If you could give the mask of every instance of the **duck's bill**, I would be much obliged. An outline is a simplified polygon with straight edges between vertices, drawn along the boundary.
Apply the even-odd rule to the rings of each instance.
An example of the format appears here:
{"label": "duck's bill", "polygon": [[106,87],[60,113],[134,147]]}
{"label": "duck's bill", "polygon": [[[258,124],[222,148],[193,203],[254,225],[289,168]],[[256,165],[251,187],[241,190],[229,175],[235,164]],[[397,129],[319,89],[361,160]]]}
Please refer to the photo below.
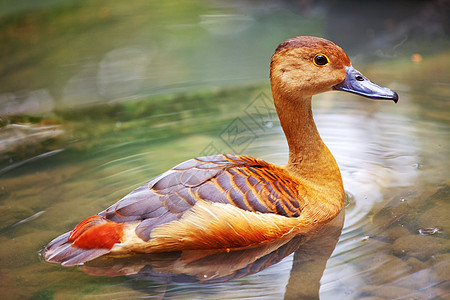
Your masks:
{"label": "duck's bill", "polygon": [[353,93],[373,99],[378,99],[393,100],[396,104],[398,101],[398,94],[390,89],[380,86],[372,82],[362,75],[361,73],[351,66],[346,67],[346,77],[344,81],[337,85],[332,88],[334,89]]}

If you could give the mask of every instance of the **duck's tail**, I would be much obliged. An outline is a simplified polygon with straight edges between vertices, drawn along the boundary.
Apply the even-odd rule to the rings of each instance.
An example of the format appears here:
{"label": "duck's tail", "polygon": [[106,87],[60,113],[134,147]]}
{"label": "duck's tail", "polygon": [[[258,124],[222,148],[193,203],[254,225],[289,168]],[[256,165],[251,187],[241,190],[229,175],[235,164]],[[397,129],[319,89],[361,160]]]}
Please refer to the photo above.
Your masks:
{"label": "duck's tail", "polygon": [[101,216],[97,215],[89,218],[83,221],[75,227],[75,229],[56,238],[49,243],[45,248],[44,259],[49,262],[58,263],[65,266],[69,266],[78,265],[96,258],[102,255],[109,253],[114,245],[121,242],[123,231],[123,224],[110,221]]}

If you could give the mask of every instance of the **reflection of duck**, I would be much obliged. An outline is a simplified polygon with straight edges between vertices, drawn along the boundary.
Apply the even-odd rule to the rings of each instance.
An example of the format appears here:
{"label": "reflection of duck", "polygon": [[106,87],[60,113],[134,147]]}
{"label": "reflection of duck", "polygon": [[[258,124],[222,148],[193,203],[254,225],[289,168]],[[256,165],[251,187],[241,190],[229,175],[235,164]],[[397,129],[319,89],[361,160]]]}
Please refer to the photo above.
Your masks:
{"label": "reflection of duck", "polygon": [[312,117],[311,106],[311,95],[335,89],[359,94],[370,98],[398,100],[397,93],[370,82],[351,66],[349,58],[340,47],[324,39],[312,37],[298,37],[286,41],[278,46],[271,60],[271,82],[274,101],[289,147],[289,160],[286,166],[277,166],[252,157],[237,155],[219,155],[197,158],[184,162],[127,195],[121,200],[104,211],[81,222],[73,231],[60,236],[46,246],[45,260],[66,265],[77,265],[107,253],[118,254],[133,252],[161,252],[181,250],[210,249],[235,250],[270,242],[292,234],[309,232],[334,218],[343,206],[344,194],[340,172],[334,159],[320,137]]}

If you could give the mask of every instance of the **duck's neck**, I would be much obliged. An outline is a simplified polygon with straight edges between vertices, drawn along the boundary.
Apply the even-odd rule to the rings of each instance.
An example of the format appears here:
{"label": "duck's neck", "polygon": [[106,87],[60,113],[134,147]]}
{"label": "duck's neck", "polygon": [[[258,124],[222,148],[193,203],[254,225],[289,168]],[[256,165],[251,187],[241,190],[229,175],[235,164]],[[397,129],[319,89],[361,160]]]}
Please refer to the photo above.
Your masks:
{"label": "duck's neck", "polygon": [[[333,157],[323,142],[318,132],[312,115],[311,104],[311,97],[300,98],[300,96],[284,95],[283,99],[277,99],[278,95],[274,93],[275,104],[280,120],[281,125],[286,136],[289,148],[289,158],[287,166],[288,170],[300,175],[305,179],[312,176],[317,177],[317,172],[322,173],[323,167],[331,165],[337,165]],[[310,172],[313,170],[316,172]]]}
{"label": "duck's neck", "polygon": [[323,142],[316,127],[312,114],[311,105],[311,97],[295,95],[288,93],[281,95],[274,91],[273,92],[275,104],[289,147],[289,159],[286,168],[289,172],[299,179],[303,184],[307,185],[323,198],[335,203],[338,210],[342,207],[344,194],[340,172],[337,164],[331,153]]}

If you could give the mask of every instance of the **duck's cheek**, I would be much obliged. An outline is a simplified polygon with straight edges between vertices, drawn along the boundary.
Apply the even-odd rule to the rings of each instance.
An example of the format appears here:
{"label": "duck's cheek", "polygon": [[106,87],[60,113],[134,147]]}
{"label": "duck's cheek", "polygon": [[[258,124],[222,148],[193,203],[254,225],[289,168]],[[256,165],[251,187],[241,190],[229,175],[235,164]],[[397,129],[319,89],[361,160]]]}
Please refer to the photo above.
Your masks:
{"label": "duck's cheek", "polygon": [[329,91],[333,89],[333,86],[337,85],[345,80],[346,76],[345,70],[341,71],[336,69],[329,67],[323,70],[320,75],[321,86],[322,86],[321,92]]}
{"label": "duck's cheek", "polygon": [[314,77],[297,74],[292,73],[294,72],[290,72],[290,74],[283,74],[286,75],[282,77],[279,83],[279,84],[282,88],[284,91],[288,91],[290,93],[297,93],[301,92],[303,94],[309,94],[311,93],[309,92],[313,90],[313,86],[315,83]]}

